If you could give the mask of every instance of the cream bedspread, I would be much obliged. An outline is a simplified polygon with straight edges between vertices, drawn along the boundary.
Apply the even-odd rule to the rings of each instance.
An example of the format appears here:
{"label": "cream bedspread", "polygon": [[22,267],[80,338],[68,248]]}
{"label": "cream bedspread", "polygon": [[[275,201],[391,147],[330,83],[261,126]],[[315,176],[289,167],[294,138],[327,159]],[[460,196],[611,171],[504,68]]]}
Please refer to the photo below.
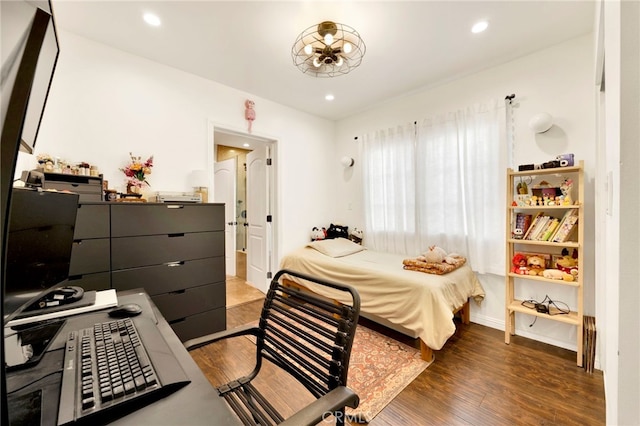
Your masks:
{"label": "cream bedspread", "polygon": [[[294,251],[284,257],[281,262],[281,268],[304,273],[314,277],[351,285],[357,289],[361,298],[361,312],[374,314],[414,331],[431,349],[439,350],[454,332],[453,311],[459,308],[471,297],[478,303],[484,298],[485,292],[476,276],[467,264],[447,274],[437,275],[403,269],[404,256],[366,250],[343,257],[333,258],[307,246]],[[335,299],[340,300],[339,295],[306,281],[300,283],[313,291]]]}

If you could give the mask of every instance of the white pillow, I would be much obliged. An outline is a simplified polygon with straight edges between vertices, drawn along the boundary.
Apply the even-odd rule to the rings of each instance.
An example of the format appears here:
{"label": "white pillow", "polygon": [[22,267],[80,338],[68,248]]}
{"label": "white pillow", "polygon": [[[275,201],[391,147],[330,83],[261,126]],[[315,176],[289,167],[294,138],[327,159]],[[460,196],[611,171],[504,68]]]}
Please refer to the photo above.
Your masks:
{"label": "white pillow", "polygon": [[313,248],[326,255],[334,258],[341,257],[356,253],[366,249],[362,246],[344,238],[337,238],[335,239],[329,239],[314,241],[308,244],[307,246]]}

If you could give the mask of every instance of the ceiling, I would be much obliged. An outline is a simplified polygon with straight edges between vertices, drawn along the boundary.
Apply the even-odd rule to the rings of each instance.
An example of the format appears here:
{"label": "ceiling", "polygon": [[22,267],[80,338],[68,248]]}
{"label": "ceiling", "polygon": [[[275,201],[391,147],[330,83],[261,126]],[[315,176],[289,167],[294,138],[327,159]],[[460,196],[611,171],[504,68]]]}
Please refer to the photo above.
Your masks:
{"label": "ceiling", "polygon": [[[93,1],[52,0],[58,28],[246,92],[249,97],[259,97],[332,120],[339,120],[391,99],[494,66],[593,31],[596,1],[540,1],[360,1]],[[291,48],[296,38],[303,30],[324,20],[331,20],[354,27],[366,43],[366,53],[360,66],[347,75],[331,78],[316,78],[302,73],[292,63]],[[150,27],[141,19],[144,12],[152,12],[160,17],[162,24],[158,27]],[[488,20],[489,28],[481,34],[471,34],[470,27],[479,20]],[[330,93],[336,97],[332,102],[323,98]],[[258,98],[256,108],[259,114],[260,102]]]}

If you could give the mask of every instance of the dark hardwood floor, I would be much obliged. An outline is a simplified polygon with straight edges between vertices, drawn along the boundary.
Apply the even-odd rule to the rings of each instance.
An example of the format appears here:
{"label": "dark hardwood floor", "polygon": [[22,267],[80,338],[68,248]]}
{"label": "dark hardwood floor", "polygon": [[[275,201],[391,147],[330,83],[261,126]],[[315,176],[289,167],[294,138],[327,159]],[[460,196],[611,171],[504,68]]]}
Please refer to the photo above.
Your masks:
{"label": "dark hardwood floor", "polygon": [[[371,425],[605,425],[605,405],[603,376],[600,371],[590,374],[575,365],[575,353],[518,336],[513,337],[509,346],[504,343],[504,332],[473,323],[469,325],[457,324],[457,331],[440,351],[435,351],[436,360],[371,421]],[[219,385],[248,372],[253,366],[253,347],[247,338],[239,338],[191,351],[192,356],[214,385]],[[277,401],[277,407],[285,416],[311,401],[303,389],[298,390],[296,383],[274,368],[267,368],[264,372],[263,393]],[[229,328],[258,319],[263,300],[255,300],[227,309],[227,322]],[[417,344],[412,339],[367,321],[365,325],[411,345]]]}

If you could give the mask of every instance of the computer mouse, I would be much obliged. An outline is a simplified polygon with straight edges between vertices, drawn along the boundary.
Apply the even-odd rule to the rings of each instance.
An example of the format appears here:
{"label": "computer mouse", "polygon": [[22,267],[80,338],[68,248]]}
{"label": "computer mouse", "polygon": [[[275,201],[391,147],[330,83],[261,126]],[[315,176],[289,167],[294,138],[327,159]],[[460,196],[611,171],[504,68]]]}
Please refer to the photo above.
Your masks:
{"label": "computer mouse", "polygon": [[111,317],[120,318],[136,316],[142,313],[142,309],[139,305],[131,303],[132,304],[128,304],[120,305],[115,308],[107,314]]}

